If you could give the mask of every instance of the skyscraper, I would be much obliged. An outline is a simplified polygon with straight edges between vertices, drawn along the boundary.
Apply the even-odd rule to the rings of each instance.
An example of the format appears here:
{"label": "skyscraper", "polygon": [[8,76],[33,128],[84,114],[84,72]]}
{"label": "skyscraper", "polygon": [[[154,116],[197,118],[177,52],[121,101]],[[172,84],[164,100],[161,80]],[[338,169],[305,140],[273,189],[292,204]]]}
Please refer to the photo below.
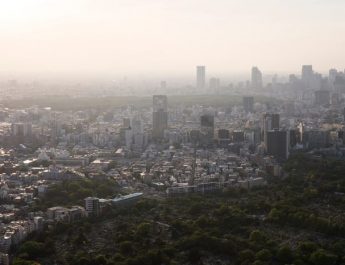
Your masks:
{"label": "skyscraper", "polygon": [[279,129],[280,127],[280,115],[276,113],[272,114],[271,115],[271,129]]}
{"label": "skyscraper", "polygon": [[204,90],[205,88],[205,66],[197,66],[196,71],[196,88],[199,90]]}
{"label": "skyscraper", "polygon": [[251,112],[251,114],[254,110],[254,98],[251,96],[245,96],[247,97],[243,97],[243,107],[244,111],[248,113],[249,112]]}
{"label": "skyscraper", "polygon": [[262,132],[262,138],[264,141],[264,145],[266,152],[268,148],[268,131],[275,130],[279,130],[280,124],[280,115],[278,114],[273,114],[265,113],[263,116],[261,132]]}
{"label": "skyscraper", "polygon": [[262,88],[263,85],[262,74],[258,67],[252,67],[251,78],[251,85],[253,89],[258,89]]}
{"label": "skyscraper", "polygon": [[303,83],[306,87],[307,88],[312,88],[313,78],[314,80],[314,73],[312,65],[303,65],[302,68],[302,78],[301,78]]}
{"label": "skyscraper", "polygon": [[332,89],[334,89],[334,85],[337,74],[338,76],[338,71],[335,69],[330,69],[329,72],[329,78],[328,78],[330,89],[334,90]]}
{"label": "skyscraper", "polygon": [[213,140],[214,136],[214,117],[213,115],[205,114],[200,117],[201,128],[201,132],[202,142],[206,144],[211,144]]}
{"label": "skyscraper", "polygon": [[164,135],[164,131],[168,128],[168,122],[167,101],[167,96],[163,95],[154,95],[153,98],[153,128],[152,135],[155,140],[163,139]]}
{"label": "skyscraper", "polygon": [[210,78],[209,83],[209,87],[211,92],[218,92],[218,91],[220,87],[220,79],[218,78]]}
{"label": "skyscraper", "polygon": [[281,160],[285,160],[288,158],[289,154],[289,132],[284,130],[271,130],[267,132],[267,144],[266,153],[275,157],[276,159]]}
{"label": "skyscraper", "polygon": [[340,93],[345,93],[345,77],[344,77],[341,75],[337,75],[335,78],[334,84],[334,88],[335,92]]}
{"label": "skyscraper", "polygon": [[311,65],[303,65],[302,68],[302,80],[304,80],[311,79],[314,72],[313,71],[313,66]]}

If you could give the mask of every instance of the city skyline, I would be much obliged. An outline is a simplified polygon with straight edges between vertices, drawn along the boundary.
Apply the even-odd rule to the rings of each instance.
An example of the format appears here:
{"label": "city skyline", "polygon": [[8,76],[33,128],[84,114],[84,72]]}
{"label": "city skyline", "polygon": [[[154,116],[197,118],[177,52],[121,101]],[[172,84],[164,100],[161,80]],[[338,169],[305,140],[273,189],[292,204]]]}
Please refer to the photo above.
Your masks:
{"label": "city skyline", "polygon": [[0,265],[202,265],[269,265],[330,265],[345,264],[345,180],[345,34],[345,0],[213,0],[0,0]]}
{"label": "city skyline", "polygon": [[23,1],[13,0],[0,3],[1,40],[2,46],[0,53],[0,73],[47,73],[108,75],[185,76],[189,74],[190,69],[201,63],[216,73],[223,74],[245,72],[253,65],[258,65],[264,72],[292,72],[304,63],[311,64],[321,72],[327,72],[329,68],[344,69],[345,56],[342,50],[345,40],[339,33],[344,30],[345,20],[342,14],[345,9],[345,3],[341,1],[321,1],[315,0],[280,2],[270,0],[262,1],[226,1],[220,0],[215,2],[190,0],[184,1],[113,1],[105,0],[99,1],[33,0]]}

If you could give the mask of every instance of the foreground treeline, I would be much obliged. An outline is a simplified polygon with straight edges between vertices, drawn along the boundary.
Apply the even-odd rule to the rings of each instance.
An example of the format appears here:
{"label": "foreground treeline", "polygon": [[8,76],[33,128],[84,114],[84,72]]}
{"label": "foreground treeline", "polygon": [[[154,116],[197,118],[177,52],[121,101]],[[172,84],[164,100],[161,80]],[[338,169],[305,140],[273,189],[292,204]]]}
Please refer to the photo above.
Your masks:
{"label": "foreground treeline", "polygon": [[205,197],[198,196],[170,199],[144,199],[135,205],[119,209],[111,209],[100,219],[89,219],[82,222],[69,225],[59,223],[56,228],[34,236],[17,250],[15,264],[69,264],[73,265],[114,264],[124,265],[197,264],[297,264],[323,265],[345,264],[345,225],[344,205],[345,197],[342,193],[345,187],[344,182],[345,162],[325,160],[300,155],[289,160],[286,165],[286,169],[291,175],[283,180],[272,179],[268,187],[251,191],[239,190],[229,190],[222,194]]}

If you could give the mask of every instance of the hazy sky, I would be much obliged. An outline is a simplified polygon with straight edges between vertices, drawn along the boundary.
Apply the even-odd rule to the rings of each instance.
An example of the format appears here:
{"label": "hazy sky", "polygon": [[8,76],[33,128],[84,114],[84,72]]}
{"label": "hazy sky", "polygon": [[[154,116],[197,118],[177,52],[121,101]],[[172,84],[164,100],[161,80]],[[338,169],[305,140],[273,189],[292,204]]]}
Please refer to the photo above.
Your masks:
{"label": "hazy sky", "polygon": [[340,0],[0,0],[0,72],[50,72],[73,73],[104,73],[118,75],[144,74],[149,75],[183,75],[194,74],[196,64],[206,64],[209,73],[222,74],[226,73],[248,71],[252,65],[256,65],[264,71],[298,71],[302,64],[313,64],[316,70],[324,71],[334,67],[344,70],[345,66],[345,0]]}

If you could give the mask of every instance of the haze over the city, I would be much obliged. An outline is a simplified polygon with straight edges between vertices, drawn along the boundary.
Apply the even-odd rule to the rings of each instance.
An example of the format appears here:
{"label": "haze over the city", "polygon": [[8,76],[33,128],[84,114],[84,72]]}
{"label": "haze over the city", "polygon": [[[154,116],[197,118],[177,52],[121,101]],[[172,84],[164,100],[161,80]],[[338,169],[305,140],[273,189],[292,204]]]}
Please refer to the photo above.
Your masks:
{"label": "haze over the city", "polygon": [[0,265],[288,265],[345,265],[345,0],[0,0]]}
{"label": "haze over the city", "polygon": [[311,64],[320,72],[325,72],[332,67],[343,69],[345,58],[345,35],[341,34],[345,29],[345,0],[291,0],[287,1],[265,0],[261,1],[253,0],[217,0],[213,1],[207,0],[74,0],[14,0],[0,2],[0,74],[26,74],[30,73],[51,74],[84,74],[118,76],[193,76],[195,65],[202,64],[208,66],[208,73],[220,76],[237,73],[249,72],[252,65],[257,65],[267,73],[278,73],[299,72],[302,64]]}

